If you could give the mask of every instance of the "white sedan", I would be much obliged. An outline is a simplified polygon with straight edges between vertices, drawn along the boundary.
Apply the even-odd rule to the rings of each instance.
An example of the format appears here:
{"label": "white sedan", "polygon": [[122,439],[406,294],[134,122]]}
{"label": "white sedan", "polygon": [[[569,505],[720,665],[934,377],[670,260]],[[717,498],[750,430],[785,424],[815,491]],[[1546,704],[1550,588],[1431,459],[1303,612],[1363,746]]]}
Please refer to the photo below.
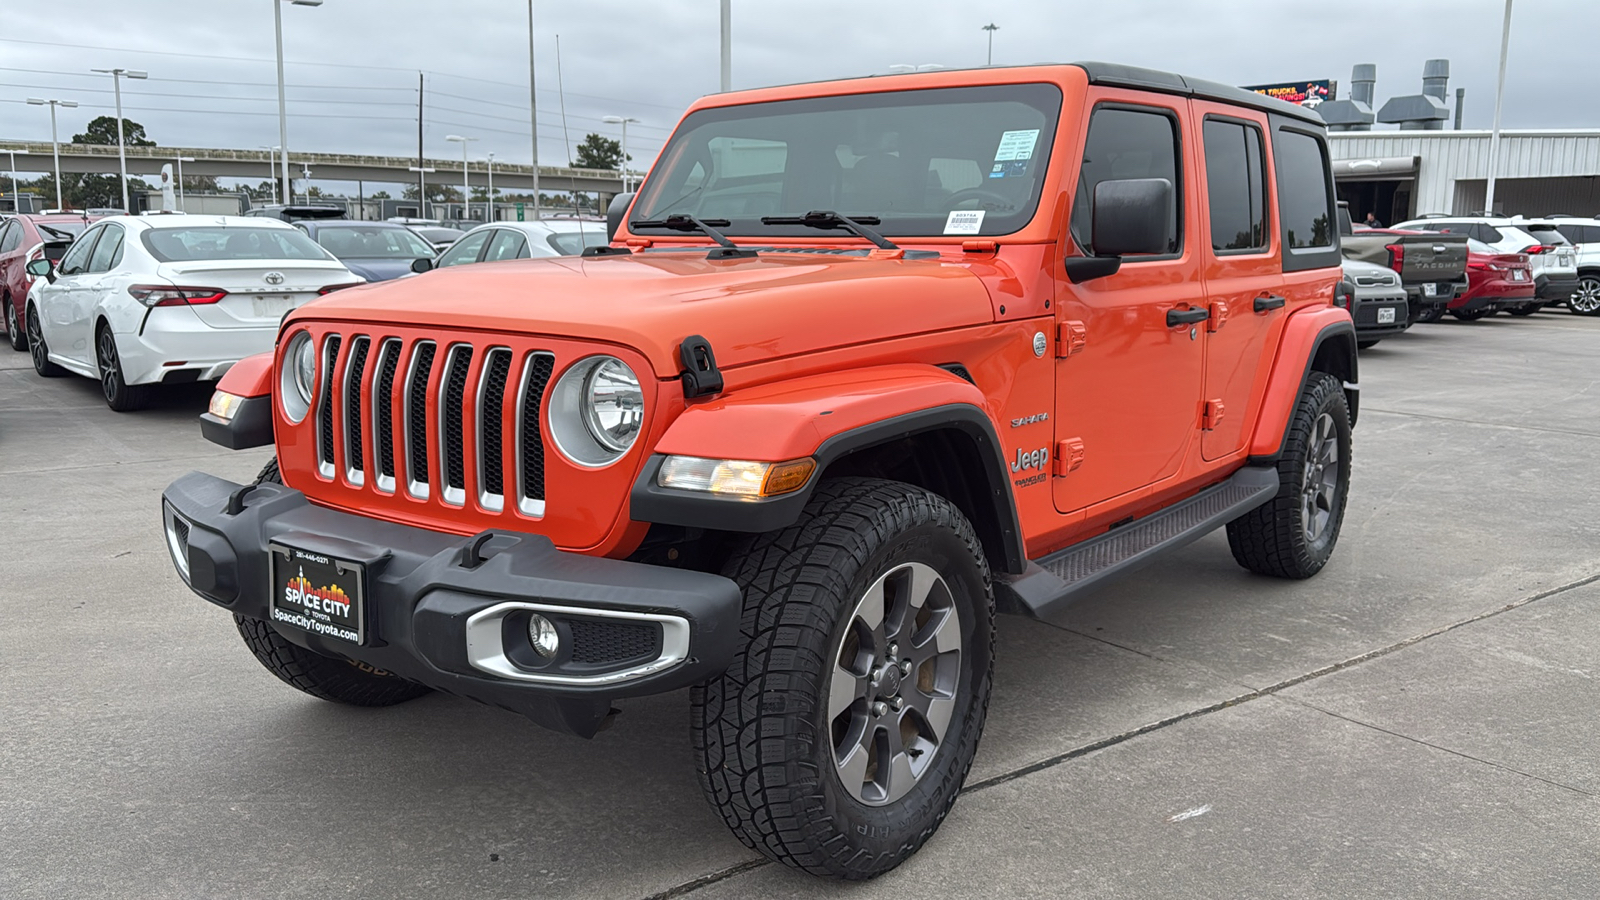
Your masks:
{"label": "white sedan", "polygon": [[271,350],[279,323],[289,310],[330,291],[363,281],[292,224],[257,217],[174,215],[143,217],[117,216],[99,221],[76,240],[53,270],[46,259],[28,264],[36,280],[28,295],[25,324],[35,371],[48,378],[68,371],[99,380],[109,407],[121,412],[147,405],[155,385],[215,380],[241,358]]}

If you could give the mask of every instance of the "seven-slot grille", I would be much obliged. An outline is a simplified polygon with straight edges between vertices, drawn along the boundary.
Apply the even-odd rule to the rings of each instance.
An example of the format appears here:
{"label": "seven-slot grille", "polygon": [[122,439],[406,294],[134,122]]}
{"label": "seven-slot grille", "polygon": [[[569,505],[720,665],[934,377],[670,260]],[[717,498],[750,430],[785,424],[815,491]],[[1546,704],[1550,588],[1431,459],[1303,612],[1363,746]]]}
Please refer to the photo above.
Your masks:
{"label": "seven-slot grille", "polygon": [[[328,335],[323,342],[319,404],[316,408],[318,470],[331,479],[335,466],[335,420],[342,425],[344,479],[358,488],[368,483],[379,492],[394,493],[397,488],[422,501],[433,495],[446,504],[462,507],[471,494],[485,511],[504,511],[506,491],[515,491],[517,509],[528,516],[544,514],[544,445],[539,416],[554,367],[554,355],[539,350],[519,356],[507,347],[489,346],[480,353],[468,342],[405,341],[391,337]],[[508,405],[515,419],[509,434],[504,426]],[[429,429],[428,402],[435,403],[434,429]],[[469,456],[474,460],[472,486],[466,462]],[[507,467],[508,454],[518,462]]]}

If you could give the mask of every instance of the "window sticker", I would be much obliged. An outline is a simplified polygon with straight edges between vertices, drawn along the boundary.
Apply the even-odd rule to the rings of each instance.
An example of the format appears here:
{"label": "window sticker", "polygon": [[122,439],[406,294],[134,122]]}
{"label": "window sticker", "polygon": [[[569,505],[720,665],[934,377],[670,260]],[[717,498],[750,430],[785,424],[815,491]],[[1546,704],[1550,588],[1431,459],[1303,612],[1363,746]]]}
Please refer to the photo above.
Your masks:
{"label": "window sticker", "polygon": [[980,233],[986,210],[953,210],[948,213],[943,233],[947,235],[976,234]]}
{"label": "window sticker", "polygon": [[994,158],[995,163],[1030,159],[1040,133],[1039,129],[1004,131]]}

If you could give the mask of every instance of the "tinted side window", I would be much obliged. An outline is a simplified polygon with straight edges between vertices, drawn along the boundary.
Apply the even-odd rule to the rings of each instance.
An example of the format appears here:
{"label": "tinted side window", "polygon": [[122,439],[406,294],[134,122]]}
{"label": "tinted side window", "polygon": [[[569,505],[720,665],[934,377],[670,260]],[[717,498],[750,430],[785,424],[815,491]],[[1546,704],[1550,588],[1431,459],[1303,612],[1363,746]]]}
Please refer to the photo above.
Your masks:
{"label": "tinted side window", "polygon": [[1490,225],[1478,223],[1474,227],[1472,236],[1486,243],[1492,244],[1497,243],[1503,240],[1504,236],[1500,230]]}
{"label": "tinted side window", "polygon": [[470,234],[454,243],[437,262],[438,267],[445,267],[472,263],[476,262],[479,254],[485,243],[496,229],[487,229],[483,231]]}
{"label": "tinted side window", "polygon": [[75,275],[85,271],[93,246],[98,238],[104,231],[103,227],[90,230],[72,244],[60,262],[58,270],[61,275]]}
{"label": "tinted side window", "polygon": [[88,268],[88,273],[101,273],[109,271],[121,259],[124,233],[120,227],[107,225],[93,252]]}
{"label": "tinted side window", "polygon": [[21,227],[16,221],[9,221],[0,227],[0,253],[6,253],[14,251],[21,242]]}
{"label": "tinted side window", "polygon": [[1266,246],[1265,191],[1260,130],[1242,123],[1209,119],[1204,122],[1203,131],[1211,240],[1214,251],[1261,249]]}
{"label": "tinted side window", "polygon": [[1074,199],[1071,226],[1074,242],[1088,254],[1092,254],[1092,199],[1096,186],[1103,181],[1125,179],[1162,178],[1174,185],[1168,219],[1168,253],[1177,253],[1181,246],[1180,231],[1182,186],[1178,176],[1179,143],[1175,117],[1163,112],[1104,107],[1094,111],[1089,128],[1084,157]]}
{"label": "tinted side window", "polygon": [[1288,130],[1278,130],[1274,145],[1277,163],[1279,203],[1285,246],[1291,249],[1321,248],[1333,246],[1335,221],[1329,198],[1332,194],[1328,166],[1322,144],[1310,135]]}

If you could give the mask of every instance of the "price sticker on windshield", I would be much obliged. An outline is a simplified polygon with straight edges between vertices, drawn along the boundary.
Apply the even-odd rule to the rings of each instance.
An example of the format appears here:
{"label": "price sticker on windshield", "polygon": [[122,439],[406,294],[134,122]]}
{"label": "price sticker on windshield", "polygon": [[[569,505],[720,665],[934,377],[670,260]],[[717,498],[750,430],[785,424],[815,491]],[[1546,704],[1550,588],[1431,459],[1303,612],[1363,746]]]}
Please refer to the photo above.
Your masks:
{"label": "price sticker on windshield", "polygon": [[980,233],[986,210],[953,210],[948,213],[943,233],[947,235],[975,235]]}
{"label": "price sticker on windshield", "polygon": [[1039,135],[1040,129],[1003,131],[988,178],[996,178],[1017,177],[1025,174]]}

